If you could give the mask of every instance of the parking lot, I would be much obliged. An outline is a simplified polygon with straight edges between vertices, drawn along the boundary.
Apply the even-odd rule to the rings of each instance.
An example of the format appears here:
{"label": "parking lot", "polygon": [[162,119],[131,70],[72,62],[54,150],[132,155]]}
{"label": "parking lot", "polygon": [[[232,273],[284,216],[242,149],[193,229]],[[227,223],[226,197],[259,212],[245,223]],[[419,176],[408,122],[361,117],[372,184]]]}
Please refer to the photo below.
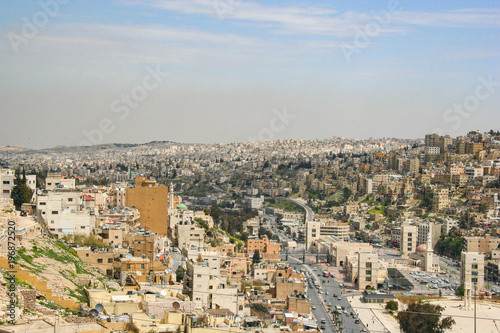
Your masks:
{"label": "parking lot", "polygon": [[451,274],[442,274],[410,271],[407,276],[407,277],[410,282],[414,283],[415,287],[414,291],[418,292],[420,290],[425,291],[424,288],[428,290],[440,290],[444,293],[446,291],[453,291],[458,288],[459,284],[459,279]]}

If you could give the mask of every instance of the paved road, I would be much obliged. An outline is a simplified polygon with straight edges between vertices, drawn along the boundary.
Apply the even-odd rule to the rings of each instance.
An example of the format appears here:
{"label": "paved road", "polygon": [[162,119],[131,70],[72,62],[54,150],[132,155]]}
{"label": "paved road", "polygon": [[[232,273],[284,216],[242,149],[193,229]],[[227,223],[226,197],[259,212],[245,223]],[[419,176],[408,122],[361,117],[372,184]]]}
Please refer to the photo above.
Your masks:
{"label": "paved road", "polygon": [[[326,308],[323,303],[317,292],[317,288],[308,288],[308,294],[311,300],[311,307],[316,307],[312,311],[319,326],[324,326],[325,328],[322,332],[337,332],[330,317],[327,312]],[[299,260],[295,258],[289,257],[289,261],[293,268],[299,270],[304,268],[308,270],[311,274],[315,275],[315,272],[311,268],[306,265],[302,265]],[[322,318],[326,318],[326,324],[321,324],[320,322]]]}
{"label": "paved road", "polygon": [[283,199],[294,203],[300,206],[306,211],[306,215],[305,222],[312,221],[314,220],[314,213],[311,208],[301,201],[296,199],[284,198]]}
{"label": "paved road", "polygon": [[325,328],[324,332],[337,332],[330,317],[327,313],[328,303],[330,303],[334,306],[338,305],[344,308],[347,313],[342,312],[340,316],[344,332],[363,332],[364,327],[363,327],[362,323],[356,324],[351,312],[356,312],[345,299],[346,291],[339,286],[339,282],[337,279],[330,277],[323,277],[322,274],[323,267],[314,265],[301,264],[299,258],[289,257],[289,261],[293,267],[300,270],[300,267],[307,269],[312,275],[320,283],[322,294],[319,294],[316,288],[308,288],[308,294],[311,298],[311,306],[316,306],[316,309],[312,310],[313,314],[321,327],[320,322],[321,318],[325,318],[327,322],[324,324]]}
{"label": "paved road", "polygon": [[171,256],[172,260],[170,262],[168,267],[173,271],[175,272],[176,269],[181,265],[182,265],[182,255],[180,251],[176,252],[171,252]]}

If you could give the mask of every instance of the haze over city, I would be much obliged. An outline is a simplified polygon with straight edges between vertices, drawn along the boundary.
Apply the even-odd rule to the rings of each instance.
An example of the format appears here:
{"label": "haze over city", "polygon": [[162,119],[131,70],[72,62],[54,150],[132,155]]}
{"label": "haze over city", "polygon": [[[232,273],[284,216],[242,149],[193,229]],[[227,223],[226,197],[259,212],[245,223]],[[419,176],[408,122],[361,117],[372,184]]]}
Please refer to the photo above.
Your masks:
{"label": "haze over city", "polygon": [[281,138],[320,139],[336,136],[364,139],[370,137],[421,138],[427,133],[458,135],[472,128],[487,132],[493,123],[500,123],[499,103],[499,44],[500,7],[496,1],[460,1],[446,2],[424,1],[242,1],[238,0],[156,1],[61,1],[49,6],[37,1],[3,1],[0,16],[0,106],[2,113],[0,145],[19,145],[36,148],[118,142],[137,143],[159,140],[200,143],[246,141],[264,141]]}

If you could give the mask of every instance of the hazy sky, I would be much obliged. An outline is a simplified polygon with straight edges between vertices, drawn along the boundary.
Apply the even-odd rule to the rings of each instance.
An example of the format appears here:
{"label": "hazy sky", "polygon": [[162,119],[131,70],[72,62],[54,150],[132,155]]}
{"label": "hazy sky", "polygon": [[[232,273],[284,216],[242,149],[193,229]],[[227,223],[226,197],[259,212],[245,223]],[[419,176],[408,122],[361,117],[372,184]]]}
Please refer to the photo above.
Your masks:
{"label": "hazy sky", "polygon": [[137,143],[158,140],[185,142],[226,142],[286,138],[320,139],[335,136],[355,138],[382,137],[417,138],[434,131],[454,135],[463,134],[472,129],[487,130],[500,128],[500,1],[340,1],[152,0],[106,1],[48,0],[34,1],[0,0],[0,145],[22,145],[37,148],[65,145],[118,142]]}

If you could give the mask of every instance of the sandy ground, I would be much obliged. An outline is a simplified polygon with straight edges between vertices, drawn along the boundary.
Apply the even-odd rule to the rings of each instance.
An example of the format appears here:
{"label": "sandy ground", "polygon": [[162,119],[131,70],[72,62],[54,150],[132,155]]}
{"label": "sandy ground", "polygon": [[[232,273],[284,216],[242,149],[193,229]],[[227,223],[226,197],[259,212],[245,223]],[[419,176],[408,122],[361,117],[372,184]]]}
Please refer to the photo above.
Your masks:
{"label": "sandy ground", "polygon": [[[361,321],[368,326],[369,332],[383,332],[400,333],[399,325],[396,319],[392,316],[386,313],[383,306],[379,304],[369,304],[361,302],[360,296],[352,296],[347,298],[358,313]],[[469,333],[474,332],[474,309],[462,309],[463,302],[455,297],[449,297],[441,300],[431,301],[432,304],[438,304],[444,307],[443,317],[450,316],[456,321],[451,330],[446,332]],[[500,305],[485,301],[478,300],[476,304],[476,331],[482,333],[500,333]],[[400,302],[400,309],[405,307]]]}

